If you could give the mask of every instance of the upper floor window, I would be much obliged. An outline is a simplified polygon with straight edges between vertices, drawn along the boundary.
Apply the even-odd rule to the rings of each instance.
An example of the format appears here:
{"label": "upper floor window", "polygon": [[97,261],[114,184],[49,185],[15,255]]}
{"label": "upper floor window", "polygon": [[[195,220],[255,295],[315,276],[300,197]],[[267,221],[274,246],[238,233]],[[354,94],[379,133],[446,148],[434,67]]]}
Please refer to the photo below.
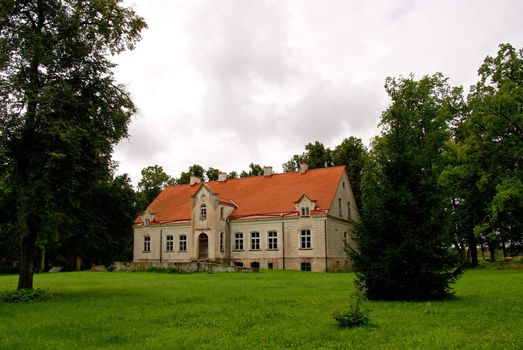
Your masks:
{"label": "upper floor window", "polygon": [[260,250],[260,233],[258,232],[251,232],[251,250]]}
{"label": "upper floor window", "polygon": [[174,243],[173,236],[171,235],[167,235],[166,238],[166,250],[169,251],[173,251],[174,249]]}
{"label": "upper floor window", "polygon": [[340,197],[338,200],[339,214],[340,218],[341,217],[343,216],[342,205],[342,200]]}
{"label": "upper floor window", "polygon": [[144,250],[143,248],[144,252],[150,252],[151,243],[150,236],[145,236],[144,239],[143,243],[144,245],[143,244]]}
{"label": "upper floor window", "polygon": [[243,250],[243,233],[235,233],[235,239],[234,246],[234,250]]}
{"label": "upper floor window", "polygon": [[220,210],[220,219],[223,220],[224,218],[224,207],[221,207]]}
{"label": "upper floor window", "polygon": [[201,204],[200,209],[200,220],[206,220],[207,218],[207,208],[205,204]]}
{"label": "upper floor window", "polygon": [[345,189],[345,182],[342,182],[343,189]]}
{"label": "upper floor window", "polygon": [[187,235],[180,235],[179,244],[179,251],[187,251]]}
{"label": "upper floor window", "polygon": [[223,252],[224,250],[224,232],[221,232],[220,235],[219,246],[220,252]]}
{"label": "upper floor window", "polygon": [[277,250],[278,248],[278,243],[277,232],[275,231],[269,231],[268,234],[268,249],[271,250]]}
{"label": "upper floor window", "polygon": [[310,215],[310,211],[309,207],[302,207],[301,210],[301,216],[308,216]]}
{"label": "upper floor window", "polygon": [[301,229],[300,240],[300,248],[303,249],[309,249],[312,247],[311,244],[311,231],[308,229],[303,229],[302,231]]}
{"label": "upper floor window", "polygon": [[348,217],[350,220],[351,216],[351,203],[349,202],[347,202],[348,212]]}

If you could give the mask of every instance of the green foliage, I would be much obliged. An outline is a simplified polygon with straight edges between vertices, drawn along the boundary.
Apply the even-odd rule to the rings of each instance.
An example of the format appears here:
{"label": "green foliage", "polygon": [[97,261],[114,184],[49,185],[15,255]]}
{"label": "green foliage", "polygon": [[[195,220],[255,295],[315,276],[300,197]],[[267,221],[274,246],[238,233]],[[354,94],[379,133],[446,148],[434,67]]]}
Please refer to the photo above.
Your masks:
{"label": "green foliage", "polygon": [[301,163],[306,163],[310,169],[328,167],[333,165],[332,156],[332,151],[324,146],[322,142],[316,141],[313,143],[308,143],[305,147],[305,152],[300,155],[295,155],[287,162],[282,165],[284,172],[293,172],[298,171]]}
{"label": "green foliage", "polygon": [[153,166],[149,166],[141,170],[141,179],[138,183],[137,205],[141,212],[146,209],[149,204],[157,197],[164,188],[174,183],[174,179],[165,173],[162,166],[155,165]]}
{"label": "green foliage", "polygon": [[360,290],[356,289],[351,295],[347,310],[346,311],[335,314],[334,318],[338,323],[342,327],[347,328],[351,328],[363,326],[368,324],[370,320],[369,315],[369,310],[361,307],[366,300],[364,293]]}
{"label": "green foliage", "polygon": [[453,142],[449,143],[445,154],[448,165],[440,180],[451,190],[451,195],[456,199],[452,215],[459,218],[455,223],[466,222],[460,231],[474,245],[476,237],[472,234],[473,227],[487,223],[492,229],[492,234],[479,237],[486,241],[492,254],[501,241],[503,248],[510,241],[515,254],[523,249],[523,198],[522,194],[523,172],[523,136],[523,67],[523,50],[516,51],[510,44],[501,44],[496,57],[487,56],[479,70],[480,80],[471,90],[468,97],[466,113],[456,123]]}
{"label": "green foliage", "polygon": [[183,273],[174,267],[168,267],[154,266],[150,266],[145,269],[145,272],[164,273]]}
{"label": "green foliage", "polygon": [[459,91],[451,89],[440,74],[424,77],[418,81],[411,78],[387,79],[386,89],[393,102],[381,117],[382,135],[374,140],[372,149],[367,159],[362,184],[362,194],[361,223],[355,225],[355,239],[358,248],[351,251],[357,273],[358,284],[365,288],[368,299],[437,299],[451,295],[451,286],[459,276],[458,259],[451,247],[453,238],[443,229],[446,216],[444,208],[445,198],[437,180],[442,168],[441,149],[450,136],[447,124],[453,117],[455,104],[459,98]]}
{"label": "green foliage", "polygon": [[352,189],[357,203],[360,204],[361,191],[360,189],[361,179],[367,151],[361,139],[351,136],[343,140],[332,152],[332,157],[333,165],[337,166],[344,165],[347,167],[347,171],[351,184]]}
{"label": "green foliage", "polygon": [[30,303],[39,301],[47,297],[47,293],[43,289],[35,288],[36,289],[30,288],[32,289],[20,289],[12,291],[7,291],[0,293],[0,302],[9,303]]}
{"label": "green foliage", "polygon": [[190,178],[191,176],[195,176],[199,178],[203,181],[205,181],[205,177],[204,175],[205,171],[203,167],[197,164],[196,164],[189,167],[187,172],[182,172],[179,179],[175,180],[177,184],[189,184],[190,182]]}
{"label": "green foliage", "polygon": [[114,66],[106,57],[133,48],[146,24],[132,9],[122,7],[119,0],[111,0],[79,3],[71,0],[35,0],[25,1],[5,0],[0,3],[1,22],[0,29],[0,149],[8,165],[9,185],[14,193],[17,228],[21,242],[20,277],[19,288],[32,288],[35,245],[46,246],[61,240],[62,235],[76,235],[78,242],[82,242],[83,224],[92,216],[83,214],[92,191],[100,181],[105,181],[111,172],[111,155],[114,144],[127,135],[127,126],[135,107],[125,90],[115,82],[112,70]]}
{"label": "green foliage", "polygon": [[227,174],[227,179],[233,179],[238,178],[238,175],[236,171],[231,171],[231,172]]}
{"label": "green foliage", "polygon": [[208,180],[209,181],[217,181],[219,177],[220,171],[220,170],[215,168],[209,167],[206,171],[206,173],[205,173]]}
{"label": "green foliage", "polygon": [[241,178],[249,177],[254,176],[258,176],[263,175],[263,168],[258,164],[250,163],[249,166],[249,171],[242,171],[239,176]]}

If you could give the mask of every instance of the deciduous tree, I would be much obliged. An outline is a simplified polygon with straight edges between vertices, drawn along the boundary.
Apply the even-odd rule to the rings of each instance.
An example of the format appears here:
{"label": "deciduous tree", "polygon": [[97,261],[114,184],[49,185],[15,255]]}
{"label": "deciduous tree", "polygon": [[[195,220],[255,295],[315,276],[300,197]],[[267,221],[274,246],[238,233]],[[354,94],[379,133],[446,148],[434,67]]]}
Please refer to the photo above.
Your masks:
{"label": "deciduous tree", "polygon": [[133,10],[120,6],[120,0],[93,1],[81,0],[3,0],[0,4],[0,141],[10,167],[10,185],[14,193],[17,228],[20,238],[20,274],[18,288],[32,288],[36,242],[50,235],[63,233],[62,223],[68,221],[83,206],[81,193],[96,184],[107,172],[113,145],[126,135],[128,122],[135,109],[130,98],[123,88],[115,83],[112,71],[113,65],[107,56],[133,48],[146,24]]}

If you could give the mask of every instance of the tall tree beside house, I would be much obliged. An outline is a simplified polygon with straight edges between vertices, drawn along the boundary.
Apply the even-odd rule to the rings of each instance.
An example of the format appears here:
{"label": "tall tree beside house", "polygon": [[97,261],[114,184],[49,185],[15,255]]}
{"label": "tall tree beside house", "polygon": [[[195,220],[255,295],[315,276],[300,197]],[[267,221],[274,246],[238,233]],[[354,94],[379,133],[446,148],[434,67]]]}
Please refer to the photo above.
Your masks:
{"label": "tall tree beside house", "polygon": [[190,177],[193,176],[200,178],[203,181],[205,181],[205,169],[201,166],[197,164],[194,164],[189,167],[187,172],[182,172],[179,179],[176,179],[176,183],[179,184],[189,184],[190,182]]}
{"label": "tall tree beside house", "polygon": [[175,183],[175,181],[172,177],[165,173],[162,166],[155,165],[146,167],[141,170],[141,178],[138,183],[137,202],[137,206],[141,212],[157,197],[164,188]]}
{"label": "tall tree beside house", "polygon": [[206,173],[205,173],[208,180],[209,181],[217,181],[219,177],[220,171],[221,170],[211,167],[209,167],[206,171]]}
{"label": "tall tree beside house", "polygon": [[361,139],[351,136],[346,138],[331,152],[333,165],[338,166],[343,165],[347,166],[347,171],[351,184],[352,189],[357,203],[360,203],[360,187],[362,172],[367,151]]}
{"label": "tall tree beside house", "polygon": [[[487,240],[491,261],[495,259],[495,252],[500,243],[505,256],[521,251],[523,243],[523,76],[523,49],[517,50],[509,44],[501,44],[496,57],[487,56],[479,70],[480,81],[472,87],[468,99],[468,112],[457,126],[455,141],[449,145],[446,155],[449,163],[443,178],[446,184],[454,187],[458,190],[459,208],[467,217],[466,234],[471,241],[477,239],[475,233]],[[511,252],[506,247],[510,242]]]}
{"label": "tall tree beside house", "polygon": [[47,254],[48,258],[52,264],[64,266],[70,269],[80,268],[94,264],[101,264],[108,265],[116,260],[127,261],[132,258],[132,224],[137,214],[135,203],[135,194],[130,179],[126,174],[115,176],[110,175],[104,180],[99,182],[93,187],[86,189],[91,193],[85,198],[86,202],[84,210],[78,214],[82,221],[81,230],[71,228],[68,235],[64,235],[48,249]]}
{"label": "tall tree beside house", "polygon": [[444,230],[445,210],[445,197],[437,182],[443,163],[440,154],[443,146],[450,136],[447,124],[456,112],[454,105],[460,97],[460,90],[452,90],[440,73],[417,80],[413,78],[387,78],[385,87],[392,100],[390,107],[382,114],[380,125],[382,129],[381,135],[375,138],[365,166],[362,187],[361,223],[355,226],[355,239],[359,249],[351,251],[355,265],[357,282],[370,299],[434,299],[449,296],[452,284],[461,273],[457,264],[459,259],[452,249],[452,237]]}
{"label": "tall tree beside house", "polygon": [[231,172],[227,174],[227,179],[235,179],[239,177],[236,171],[231,171]]}
{"label": "tall tree beside house", "polygon": [[249,166],[249,171],[242,171],[239,176],[240,178],[244,178],[246,177],[263,175],[264,172],[262,167],[258,164],[250,163]]}
{"label": "tall tree beside house", "polygon": [[282,165],[284,172],[293,172],[298,171],[300,167],[300,163],[306,163],[310,169],[329,167],[334,165],[332,158],[332,151],[324,146],[322,142],[316,141],[313,143],[309,143],[305,145],[305,152],[300,155],[295,155],[287,162]]}
{"label": "tall tree beside house", "polygon": [[14,213],[12,209],[14,202],[14,195],[8,183],[6,169],[0,165],[0,213],[3,213],[0,216],[0,273],[5,269],[9,272],[18,260],[19,256],[18,249],[19,244],[18,244],[15,227],[16,222]]}
{"label": "tall tree beside house", "polygon": [[112,71],[113,65],[107,57],[133,48],[146,24],[133,10],[120,6],[120,0],[91,1],[63,0],[5,0],[0,3],[0,136],[9,166],[9,181],[14,194],[17,228],[20,239],[20,271],[18,288],[32,288],[36,242],[44,241],[48,235],[59,235],[63,233],[63,223],[79,223],[81,219],[73,217],[84,205],[85,189],[92,188],[107,174],[113,145],[127,135],[127,125],[135,108],[126,91],[115,83]]}

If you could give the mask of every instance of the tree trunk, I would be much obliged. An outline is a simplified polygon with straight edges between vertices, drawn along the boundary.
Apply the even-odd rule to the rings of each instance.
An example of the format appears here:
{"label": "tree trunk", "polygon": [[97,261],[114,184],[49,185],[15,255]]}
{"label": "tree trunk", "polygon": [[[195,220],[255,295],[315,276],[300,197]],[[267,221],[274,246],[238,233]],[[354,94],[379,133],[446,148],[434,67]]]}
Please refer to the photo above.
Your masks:
{"label": "tree trunk", "polygon": [[495,241],[491,241],[489,238],[488,245],[490,256],[490,263],[495,262],[496,258],[495,257],[495,251],[496,246]]}
{"label": "tree trunk", "polygon": [[18,213],[19,219],[18,218],[20,234],[20,266],[18,286],[17,289],[33,288],[33,281],[35,257],[36,239],[36,235],[30,231],[25,218],[22,213]]}
{"label": "tree trunk", "polygon": [[476,238],[472,230],[468,236],[468,246],[471,256],[471,266],[477,266],[478,264],[478,260],[477,243]]}
{"label": "tree trunk", "polygon": [[45,258],[46,250],[43,248],[41,248],[40,251],[40,257],[39,270],[40,272],[44,272],[45,270]]}

